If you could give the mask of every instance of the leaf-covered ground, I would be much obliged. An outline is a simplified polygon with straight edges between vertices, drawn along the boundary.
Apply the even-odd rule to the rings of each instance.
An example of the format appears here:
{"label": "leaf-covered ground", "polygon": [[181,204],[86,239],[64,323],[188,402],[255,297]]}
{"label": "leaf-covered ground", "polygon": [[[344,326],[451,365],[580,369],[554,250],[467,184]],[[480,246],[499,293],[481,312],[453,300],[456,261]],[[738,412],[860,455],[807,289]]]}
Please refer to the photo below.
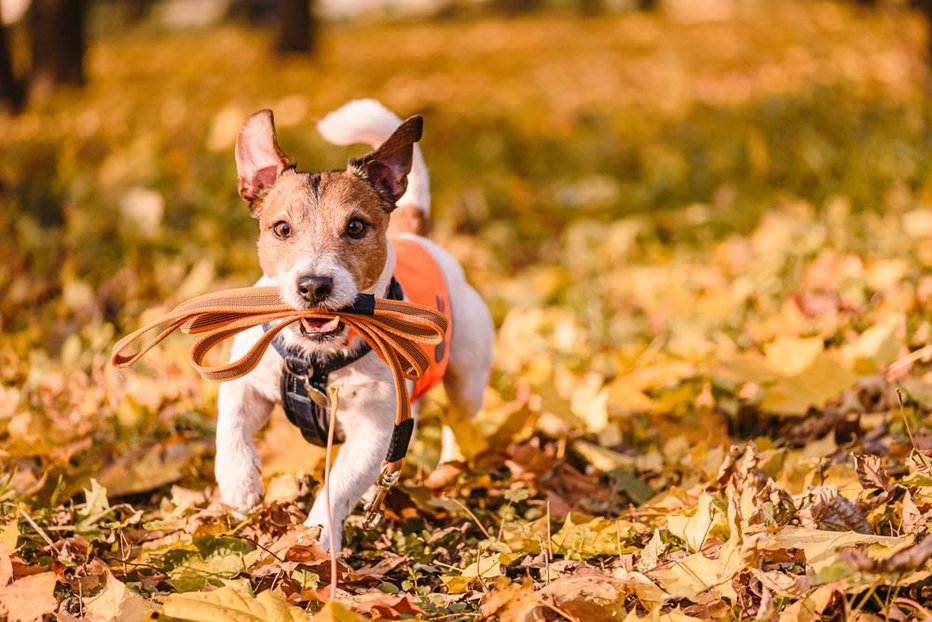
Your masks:
{"label": "leaf-covered ground", "polygon": [[[195,620],[337,620],[416,617],[437,620],[834,619],[929,619],[932,614],[932,346],[932,109],[923,90],[922,25],[905,12],[861,13],[834,3],[757,4],[708,22],[685,15],[578,19],[571,15],[328,27],[319,60],[275,59],[265,35],[235,27],[172,34],[150,26],[96,39],[89,55],[91,83],[0,121],[0,415],[4,474],[0,490],[0,617],[138,621],[152,614]],[[349,152],[323,144],[312,122],[349,98],[375,96],[400,112],[426,114],[425,155],[434,177],[436,236],[461,259],[494,310],[499,329],[495,373],[476,425],[455,421],[467,461],[434,469],[444,397],[432,394],[409,467],[381,528],[365,531],[358,515],[351,518],[339,578],[339,605],[323,608],[331,573],[325,556],[301,524],[322,479],[321,452],[304,444],[278,411],[260,439],[267,493],[261,509],[240,521],[220,507],[211,475],[216,386],[200,381],[188,364],[186,339],[174,339],[127,374],[107,367],[113,339],[184,298],[257,278],[253,223],[236,196],[231,144],[243,117],[258,107],[274,107],[284,147],[306,168],[339,167]]]}

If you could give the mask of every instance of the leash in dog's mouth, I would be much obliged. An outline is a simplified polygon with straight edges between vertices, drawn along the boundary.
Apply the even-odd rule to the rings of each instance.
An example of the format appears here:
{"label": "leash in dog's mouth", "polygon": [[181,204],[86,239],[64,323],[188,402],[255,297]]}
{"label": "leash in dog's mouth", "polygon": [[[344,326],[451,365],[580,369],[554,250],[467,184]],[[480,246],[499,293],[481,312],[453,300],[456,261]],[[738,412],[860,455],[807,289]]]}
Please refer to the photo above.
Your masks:
{"label": "leash in dog's mouth", "polygon": [[[367,509],[366,522],[370,527],[377,525],[382,516],[381,504],[390,488],[397,482],[404,464],[414,425],[406,379],[417,380],[428,368],[431,358],[420,346],[434,346],[442,342],[447,330],[447,318],[431,308],[405,301],[374,297],[369,294],[359,294],[353,304],[341,310],[313,308],[297,310],[283,303],[276,287],[228,289],[200,296],[180,304],[168,313],[120,339],[112,348],[111,363],[119,369],[133,364],[176,330],[201,336],[192,346],[191,355],[193,366],[204,379],[224,382],[242,377],[254,369],[280,331],[297,321],[303,330],[306,322],[311,326],[329,327],[333,322],[350,328],[363,339],[391,370],[396,390],[396,417],[390,443],[377,481],[378,493]],[[240,332],[263,324],[271,325],[242,357],[224,365],[207,366],[204,361],[211,350]],[[137,351],[128,354],[133,344],[152,331],[159,331],[148,341],[144,341]]]}
{"label": "leash in dog's mouth", "polygon": [[299,319],[301,332],[306,336],[317,338],[330,336],[341,332],[345,329],[345,325],[341,321],[338,315],[329,320],[310,318],[303,318]]}

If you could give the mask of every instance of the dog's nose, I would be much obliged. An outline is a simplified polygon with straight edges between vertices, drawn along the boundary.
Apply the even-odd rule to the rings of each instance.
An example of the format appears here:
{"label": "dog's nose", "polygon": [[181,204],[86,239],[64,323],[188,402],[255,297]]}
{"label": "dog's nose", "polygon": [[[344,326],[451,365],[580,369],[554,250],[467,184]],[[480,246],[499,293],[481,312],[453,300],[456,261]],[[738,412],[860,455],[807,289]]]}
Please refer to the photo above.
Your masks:
{"label": "dog's nose", "polygon": [[325,299],[331,292],[333,288],[333,278],[326,276],[316,276],[307,275],[297,278],[297,286],[298,292],[302,298],[308,302],[317,303]]}

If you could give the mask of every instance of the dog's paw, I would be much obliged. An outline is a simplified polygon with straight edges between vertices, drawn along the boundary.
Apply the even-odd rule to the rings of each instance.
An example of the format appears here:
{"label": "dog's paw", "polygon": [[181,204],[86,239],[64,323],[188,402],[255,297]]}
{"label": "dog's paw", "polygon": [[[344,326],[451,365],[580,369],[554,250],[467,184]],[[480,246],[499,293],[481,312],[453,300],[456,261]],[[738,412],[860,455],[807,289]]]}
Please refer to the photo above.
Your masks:
{"label": "dog's paw", "polygon": [[[326,551],[330,552],[330,531],[328,528],[326,516],[316,517],[313,510],[304,523],[305,526],[312,527],[316,527],[320,529],[319,542],[322,548]],[[335,521],[334,528],[334,550],[337,554],[341,551],[342,541],[342,522]]]}
{"label": "dog's paw", "polygon": [[260,472],[249,460],[237,463],[223,462],[218,461],[215,473],[222,501],[236,511],[243,514],[247,513],[261,502],[263,495],[263,487]]}

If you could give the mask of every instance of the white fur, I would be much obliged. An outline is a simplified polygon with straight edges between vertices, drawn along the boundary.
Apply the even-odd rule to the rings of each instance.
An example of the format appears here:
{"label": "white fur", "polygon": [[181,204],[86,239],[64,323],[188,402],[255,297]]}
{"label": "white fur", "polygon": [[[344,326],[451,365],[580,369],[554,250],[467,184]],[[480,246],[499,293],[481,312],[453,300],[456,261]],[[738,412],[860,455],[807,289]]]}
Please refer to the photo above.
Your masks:
{"label": "white fur", "polygon": [[[376,147],[389,138],[393,131],[401,125],[402,120],[379,102],[373,99],[360,99],[349,102],[326,116],[317,123],[318,130],[325,139],[336,145],[349,145],[357,143],[364,143]],[[406,192],[396,203],[398,207],[412,206],[420,210],[427,216],[430,212],[430,192],[428,171],[419,146],[415,144],[411,171],[408,176],[408,186]]]}
{"label": "white fur", "polygon": [[[330,375],[330,385],[337,387],[339,394],[338,420],[347,436],[331,472],[331,498],[335,541],[340,548],[343,524],[362,496],[375,482],[392,433],[395,410],[395,390],[390,370],[373,352]],[[266,422],[274,403],[280,400],[279,387],[282,359],[271,347],[254,370],[240,379],[221,384],[218,405],[216,476],[222,500],[239,512],[246,512],[261,501],[262,491],[259,459],[252,436]],[[489,311],[479,295],[467,282],[463,270],[451,255],[437,245],[421,237],[408,235],[426,248],[434,256],[444,273],[449,290],[453,324],[449,362],[444,384],[450,400],[451,417],[470,417],[479,409],[488,379],[492,356],[493,327]],[[294,283],[297,273],[332,273],[340,298],[356,292],[355,284],[340,283],[343,267],[337,257],[321,257],[310,267],[305,259],[289,270],[282,283]],[[318,495],[305,524],[322,526],[321,543],[328,543],[325,499]],[[394,270],[395,252],[389,241],[387,259],[377,283],[366,292],[381,296],[386,290]],[[260,327],[236,335],[231,358],[238,358],[254,344],[261,334]],[[444,430],[443,457],[456,456],[455,440],[449,430]],[[297,343],[301,341],[294,332],[287,329],[280,334]],[[363,108],[384,110],[379,103],[368,100]],[[263,276],[258,285],[275,284],[275,280]],[[353,128],[340,126],[349,134]],[[426,182],[426,168],[422,178]]]}

